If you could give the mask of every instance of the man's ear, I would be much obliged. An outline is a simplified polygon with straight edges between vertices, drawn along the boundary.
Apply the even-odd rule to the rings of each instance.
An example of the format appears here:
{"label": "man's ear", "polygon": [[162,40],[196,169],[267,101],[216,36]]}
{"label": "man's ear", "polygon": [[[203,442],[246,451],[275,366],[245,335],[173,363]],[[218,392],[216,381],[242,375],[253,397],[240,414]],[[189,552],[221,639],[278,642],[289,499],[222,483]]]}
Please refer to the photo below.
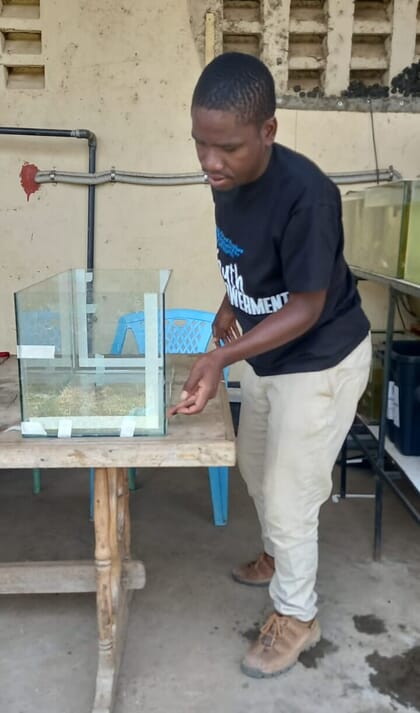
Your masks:
{"label": "man's ear", "polygon": [[275,116],[265,121],[262,127],[262,133],[264,142],[268,147],[274,142],[277,130],[277,120]]}

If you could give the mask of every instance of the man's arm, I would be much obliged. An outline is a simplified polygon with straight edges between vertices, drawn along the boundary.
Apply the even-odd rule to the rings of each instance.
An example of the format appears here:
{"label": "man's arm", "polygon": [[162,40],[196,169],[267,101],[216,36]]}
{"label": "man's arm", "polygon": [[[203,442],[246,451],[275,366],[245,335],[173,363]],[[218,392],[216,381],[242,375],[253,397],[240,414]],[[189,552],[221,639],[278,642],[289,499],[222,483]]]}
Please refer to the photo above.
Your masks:
{"label": "man's arm", "polygon": [[198,413],[203,410],[208,401],[216,395],[217,390],[223,368],[238,361],[256,356],[281,346],[303,335],[315,325],[321,314],[326,300],[326,289],[315,292],[289,294],[288,302],[281,310],[268,316],[247,333],[233,341],[228,342],[223,348],[217,349],[200,357],[194,365],[184,386],[180,402],[169,410],[169,416],[177,413],[192,414]]}

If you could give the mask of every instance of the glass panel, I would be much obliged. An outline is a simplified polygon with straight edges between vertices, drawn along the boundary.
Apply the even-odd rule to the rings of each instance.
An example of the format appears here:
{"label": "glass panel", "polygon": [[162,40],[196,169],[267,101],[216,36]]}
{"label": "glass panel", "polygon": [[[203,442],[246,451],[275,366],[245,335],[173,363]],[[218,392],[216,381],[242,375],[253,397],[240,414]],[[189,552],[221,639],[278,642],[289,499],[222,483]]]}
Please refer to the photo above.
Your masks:
{"label": "glass panel", "polygon": [[72,436],[91,435],[110,435],[123,436],[161,434],[166,432],[166,388],[164,333],[164,295],[170,272],[165,270],[148,271],[132,270],[96,270],[89,272],[80,269],[67,271],[17,292],[15,296],[22,416],[24,435]]}
{"label": "glass panel", "polygon": [[413,181],[411,184],[411,199],[408,218],[406,247],[405,266],[405,270],[404,275],[407,280],[420,285],[420,181]]}
{"label": "glass panel", "polygon": [[349,264],[365,270],[404,279],[420,285],[420,181],[400,181],[347,194],[343,198],[343,222],[345,238],[345,255]]}
{"label": "glass panel", "polygon": [[363,211],[361,239],[362,245],[361,258],[368,268],[381,274],[397,277],[399,276],[401,223],[403,210],[404,182],[397,182],[392,184],[370,188],[365,192]]}
{"label": "glass panel", "polygon": [[343,196],[342,203],[342,210],[344,234],[344,252],[347,262],[351,265],[358,266],[359,259],[358,254],[360,238],[363,203],[363,192],[354,191]]}
{"label": "glass panel", "polygon": [[[358,193],[351,200],[351,195],[343,200],[343,219],[345,233],[347,242],[346,251],[346,256],[350,264],[365,270],[396,277],[401,277],[402,264],[401,245],[403,211],[406,193],[405,182],[401,181],[385,185],[372,187]],[[347,209],[344,207],[348,203]]]}
{"label": "glass panel", "polygon": [[368,383],[358,405],[358,413],[362,415],[370,423],[376,424],[379,423],[381,410],[382,399],[383,369],[386,332],[378,332],[372,331],[372,347],[373,345],[371,368]]}

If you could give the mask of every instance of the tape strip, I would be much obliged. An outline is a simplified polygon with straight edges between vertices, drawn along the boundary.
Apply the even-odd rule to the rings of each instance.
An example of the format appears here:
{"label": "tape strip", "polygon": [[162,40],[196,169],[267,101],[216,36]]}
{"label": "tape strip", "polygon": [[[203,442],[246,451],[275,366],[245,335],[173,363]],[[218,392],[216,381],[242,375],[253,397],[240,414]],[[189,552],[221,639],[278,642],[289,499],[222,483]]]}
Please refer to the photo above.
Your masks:
{"label": "tape strip", "polygon": [[128,417],[123,417],[121,424],[120,433],[120,437],[133,437],[135,432],[136,424],[136,419]]}
{"label": "tape strip", "polygon": [[60,419],[58,424],[57,437],[60,438],[69,438],[71,437],[72,429],[72,420],[70,419]]}
{"label": "tape strip", "polygon": [[33,421],[23,421],[21,424],[21,431],[22,435],[35,436],[47,436],[47,433],[41,424],[37,422]]}
{"label": "tape strip", "polygon": [[17,345],[17,357],[20,359],[54,359],[55,355],[55,345]]}

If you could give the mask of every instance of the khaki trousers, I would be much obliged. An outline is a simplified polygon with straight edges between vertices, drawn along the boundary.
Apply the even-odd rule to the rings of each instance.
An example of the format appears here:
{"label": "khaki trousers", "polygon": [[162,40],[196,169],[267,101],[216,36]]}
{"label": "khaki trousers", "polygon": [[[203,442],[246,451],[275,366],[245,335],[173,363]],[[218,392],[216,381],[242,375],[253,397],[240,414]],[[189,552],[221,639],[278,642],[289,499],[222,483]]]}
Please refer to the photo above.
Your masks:
{"label": "khaki trousers", "polygon": [[369,334],[347,357],[334,367],[322,371],[262,377],[258,377],[247,363],[241,381],[242,402],[238,435],[238,464],[256,508],[261,527],[264,551],[275,558],[275,573],[271,582],[269,592],[277,612],[306,621],[313,619],[317,613],[315,585],[318,562],[318,525],[320,505],[329,498],[332,486],[332,469],[355,415],[357,404],[367,384],[371,359],[371,338]]}

